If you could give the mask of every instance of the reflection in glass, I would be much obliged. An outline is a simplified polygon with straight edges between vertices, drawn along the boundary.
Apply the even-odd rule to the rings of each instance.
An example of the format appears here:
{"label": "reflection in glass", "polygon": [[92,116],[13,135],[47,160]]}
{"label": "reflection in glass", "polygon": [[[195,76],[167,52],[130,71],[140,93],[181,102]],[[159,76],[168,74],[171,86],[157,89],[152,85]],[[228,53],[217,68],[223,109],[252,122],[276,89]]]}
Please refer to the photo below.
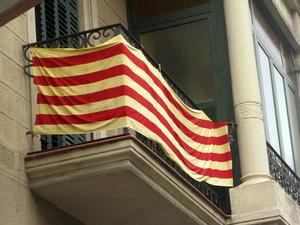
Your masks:
{"label": "reflection in glass", "polygon": [[214,98],[213,81],[211,56],[209,34],[208,20],[200,20],[191,23],[179,25],[149,32],[141,34],[141,37],[143,45],[148,52],[161,64],[163,69],[168,72],[173,79],[179,86],[196,104],[203,103],[212,102]]}
{"label": "reflection in glass", "polygon": [[275,108],[272,85],[269,59],[263,49],[259,46],[258,50],[260,67],[261,73],[261,90],[263,95],[264,105],[264,114],[267,124],[266,122],[267,135],[267,139],[270,145],[280,154],[280,147],[279,142],[278,127],[276,119]]}
{"label": "reflection in glass", "polygon": [[294,169],[294,164],[292,146],[290,130],[287,107],[285,91],[284,86],[284,80],[282,76],[276,68],[274,66],[274,71],[275,87],[277,99],[278,111],[278,118],[280,125],[281,129],[282,143],[282,147],[283,149],[282,154],[284,159],[291,168]]}

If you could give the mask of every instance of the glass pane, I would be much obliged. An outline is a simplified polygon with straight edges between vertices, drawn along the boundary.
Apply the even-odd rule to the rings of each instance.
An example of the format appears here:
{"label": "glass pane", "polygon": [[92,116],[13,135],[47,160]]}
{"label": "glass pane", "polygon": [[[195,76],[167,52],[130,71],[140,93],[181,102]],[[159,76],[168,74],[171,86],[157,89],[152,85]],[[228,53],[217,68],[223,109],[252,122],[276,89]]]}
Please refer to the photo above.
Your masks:
{"label": "glass pane", "polygon": [[158,0],[145,1],[137,0],[131,0],[133,19],[136,20],[140,20],[144,19],[148,17],[155,16],[184,9],[193,7],[209,3],[211,1],[209,0],[162,0],[164,1]]}
{"label": "glass pane", "polygon": [[297,162],[300,162],[300,143],[299,126],[299,122],[297,114],[296,101],[296,94],[290,86],[288,86],[287,97],[288,95],[289,114],[291,130],[294,153],[296,168],[299,175],[300,173],[300,165],[297,165]]}
{"label": "glass pane", "polygon": [[278,128],[276,118],[274,101],[271,77],[271,73],[270,68],[269,59],[263,49],[259,46],[258,52],[259,56],[259,60],[261,76],[261,89],[263,97],[264,107],[264,114],[266,122],[267,138],[268,141],[271,146],[280,154],[280,148],[279,141]]}
{"label": "glass pane", "polygon": [[294,164],[292,146],[290,129],[289,124],[287,107],[285,91],[284,84],[284,80],[282,76],[279,72],[274,66],[274,71],[275,87],[276,93],[276,97],[278,108],[278,118],[280,126],[281,132],[281,137],[282,147],[283,149],[282,154],[284,159],[293,170],[294,168]]}
{"label": "glass pane", "polygon": [[253,19],[254,25],[256,32],[259,37],[263,41],[264,45],[270,52],[273,58],[281,67],[283,66],[282,62],[281,53],[281,42],[278,36],[278,35],[270,25],[270,23],[266,20],[266,16],[261,10],[259,6],[257,5],[258,1],[251,1],[255,4],[253,4],[253,9],[254,15],[253,13],[254,18]]}
{"label": "glass pane", "polygon": [[164,29],[143,33],[141,37],[143,45],[148,52],[161,64],[163,69],[169,73],[169,74],[182,89],[196,104],[213,101],[214,97],[212,69],[209,35],[209,28],[207,20],[201,20],[199,21],[193,22],[186,24],[170,27]]}

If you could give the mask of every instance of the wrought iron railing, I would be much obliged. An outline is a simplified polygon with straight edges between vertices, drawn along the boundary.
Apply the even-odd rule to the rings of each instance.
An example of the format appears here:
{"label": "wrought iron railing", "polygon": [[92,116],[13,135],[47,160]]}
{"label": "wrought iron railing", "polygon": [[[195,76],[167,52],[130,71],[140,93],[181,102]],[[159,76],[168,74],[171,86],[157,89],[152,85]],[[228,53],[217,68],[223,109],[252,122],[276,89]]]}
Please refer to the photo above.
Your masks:
{"label": "wrought iron railing", "polygon": [[271,145],[267,144],[269,162],[269,166],[270,172],[274,180],[279,183],[282,188],[296,201],[299,206],[300,204],[300,179],[297,175],[281,157],[271,146]]}
{"label": "wrought iron railing", "polygon": [[65,48],[69,47],[80,48],[92,47],[105,41],[110,39],[115,36],[120,34],[132,45],[137,48],[141,50],[146,57],[155,67],[161,71],[163,76],[168,83],[171,87],[181,99],[184,103],[194,108],[198,108],[196,104],[191,100],[173,80],[167,73],[165,70],[161,69],[160,64],[153,59],[147,52],[139,42],[122,24],[115,24],[111,25],[98,28],[80,32],[70,35],[56,38],[44,41],[28,44],[23,46],[25,60],[28,62],[24,69],[25,73],[30,76],[30,68],[32,65],[32,61],[29,54],[29,49],[32,47],[46,47]]}
{"label": "wrought iron railing", "polygon": [[[71,35],[25,45],[23,46],[24,52],[24,56],[28,63],[24,68],[25,73],[30,76],[30,67],[33,65],[29,55],[29,51],[30,47],[68,47],[81,48],[90,47],[103,42],[121,33],[125,39],[132,45],[142,51],[146,57],[156,68],[160,70],[163,76],[170,86],[181,99],[186,104],[193,108],[199,108],[192,101],[178,86],[164,70],[161,70],[161,66],[148,54],[140,43],[131,35],[127,29],[120,24],[116,24],[81,32]],[[215,187],[203,182],[199,183],[193,179],[181,169],[172,161],[166,156],[159,145],[140,134],[136,134],[137,139],[138,139],[147,146],[166,163],[170,166],[197,190],[203,194],[210,202],[226,214],[230,214],[230,209],[228,188]]]}
{"label": "wrought iron railing", "polygon": [[201,192],[208,200],[224,212],[224,213],[229,214],[231,213],[230,209],[228,188],[222,187],[215,187],[203,182],[199,182],[190,177],[187,173],[182,170],[178,165],[168,158],[158,143],[152,141],[141,134],[137,133],[136,132],[136,136],[138,140],[139,140],[147,146],[166,163],[174,170],[179,174],[189,183],[197,190]]}

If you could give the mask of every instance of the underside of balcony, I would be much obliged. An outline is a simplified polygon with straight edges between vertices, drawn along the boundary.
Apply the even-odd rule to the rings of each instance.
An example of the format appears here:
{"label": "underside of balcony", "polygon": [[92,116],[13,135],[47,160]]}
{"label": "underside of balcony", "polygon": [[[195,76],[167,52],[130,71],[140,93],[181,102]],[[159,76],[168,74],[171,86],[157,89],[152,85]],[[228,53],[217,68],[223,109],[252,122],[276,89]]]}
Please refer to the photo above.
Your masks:
{"label": "underside of balcony", "polygon": [[118,224],[128,224],[132,225],[147,224],[170,224],[174,225],[189,224],[224,224],[226,216],[217,208],[202,194],[192,186],[148,148],[133,136],[126,134],[69,147],[61,148],[29,154],[26,159],[26,166],[31,187],[34,192],[73,216],[84,224],[94,225],[103,224],[111,225]]}

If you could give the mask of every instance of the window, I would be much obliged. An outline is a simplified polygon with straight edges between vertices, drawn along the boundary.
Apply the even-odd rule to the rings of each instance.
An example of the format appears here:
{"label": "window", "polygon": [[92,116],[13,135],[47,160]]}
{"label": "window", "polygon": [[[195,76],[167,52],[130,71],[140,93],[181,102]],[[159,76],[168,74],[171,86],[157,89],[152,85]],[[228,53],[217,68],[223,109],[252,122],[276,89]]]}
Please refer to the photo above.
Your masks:
{"label": "window", "polygon": [[[224,73],[219,78],[216,67],[220,66],[217,60],[217,52],[215,47],[219,44],[215,42],[217,35],[213,32],[214,28],[214,13],[212,10],[211,1],[207,0],[182,0],[150,1],[147,3],[143,1],[130,0],[129,3],[130,8],[131,22],[130,26],[145,49],[161,66],[162,70],[171,78],[184,93],[191,100],[213,120],[222,120],[224,111],[216,104],[220,102],[224,103],[224,94],[222,98],[217,93],[226,89],[224,82],[218,83]],[[217,86],[222,86],[222,88],[217,88]]]}
{"label": "window", "polygon": [[263,105],[267,138],[267,140],[272,147],[279,153],[292,169],[295,169],[294,165],[293,146],[295,150],[298,148],[297,144],[293,145],[293,137],[298,139],[296,129],[292,130],[292,126],[298,125],[297,119],[296,108],[294,99],[296,98],[295,93],[292,88],[293,84],[289,80],[287,76],[286,77],[282,71],[281,73],[273,60],[265,51],[259,43],[258,46],[258,60],[260,72],[260,80],[261,92],[263,100]]}
{"label": "window", "polygon": [[130,3],[132,8],[133,18],[135,21],[139,21],[150,17],[157,16],[174,12],[181,10],[192,8],[192,7],[204,5],[210,3],[210,0],[180,0],[182,1],[174,0],[162,0],[164,1],[156,0],[147,1],[135,0],[131,0]]}
{"label": "window", "polygon": [[266,137],[268,142],[278,154],[280,154],[285,161],[295,172],[297,168],[297,160],[295,160],[299,154],[299,130],[296,100],[296,84],[294,81],[294,73],[292,69],[292,52],[289,48],[273,29],[269,22],[264,17],[254,3],[253,8],[255,35],[257,54],[257,59],[260,78],[260,84],[265,122]]}
{"label": "window", "polygon": [[[42,41],[51,39],[72,34],[78,32],[78,25],[77,0],[44,0],[40,5],[36,6],[36,33],[38,41]],[[41,135],[41,149],[48,149],[58,147],[66,146],[78,143],[83,143],[86,139],[86,134],[80,135]],[[70,47],[75,43],[65,43],[61,42],[56,46],[50,46],[53,47]]]}
{"label": "window", "polygon": [[278,130],[278,126],[276,118],[275,109],[274,93],[273,92],[271,73],[271,67],[269,62],[269,58],[262,48],[259,45],[258,52],[261,75],[261,91],[263,96],[265,117],[266,122],[267,138],[269,142],[278,153],[280,153],[279,137]]}
{"label": "window", "polygon": [[[212,69],[210,42],[209,29],[209,24],[208,19],[203,19],[181,24],[179,23],[174,26],[163,27],[163,28],[142,33],[141,38],[142,43],[145,48],[158,62],[162,64],[162,68],[166,70],[172,78],[191,100],[199,106],[204,103],[213,102],[214,100],[213,67]],[[184,43],[193,43],[192,49]]]}
{"label": "window", "polygon": [[37,36],[37,40],[40,41],[52,39],[57,37],[69,35],[78,32],[78,22],[77,1],[75,0],[46,0],[36,7],[36,18]]}

